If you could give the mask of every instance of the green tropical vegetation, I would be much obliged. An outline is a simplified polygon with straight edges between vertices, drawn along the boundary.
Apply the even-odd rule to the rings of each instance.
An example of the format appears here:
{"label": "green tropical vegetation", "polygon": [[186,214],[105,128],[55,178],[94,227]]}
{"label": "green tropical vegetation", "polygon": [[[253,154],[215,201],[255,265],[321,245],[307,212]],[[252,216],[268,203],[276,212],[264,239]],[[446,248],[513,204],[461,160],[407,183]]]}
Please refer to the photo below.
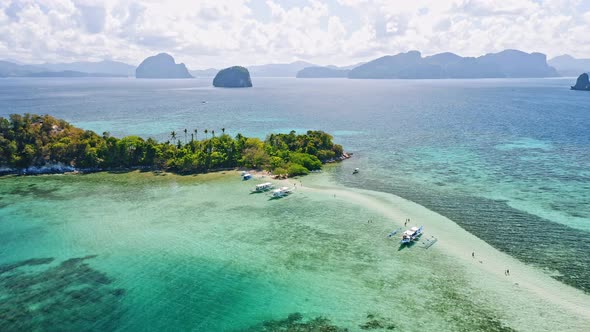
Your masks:
{"label": "green tropical vegetation", "polygon": [[[197,129],[188,141],[188,129],[184,129],[184,144],[174,130],[170,134],[170,141],[159,142],[152,138],[145,139],[139,136],[113,137],[107,132],[99,135],[92,131],[80,129],[63,120],[47,115],[13,114],[6,118],[0,117],[0,168],[22,169],[33,166],[63,164],[81,169],[111,169],[140,167],[184,173],[196,173],[225,168],[243,167],[269,170],[278,175],[302,175],[321,168],[323,163],[330,160],[341,158],[344,154],[342,146],[333,143],[332,136],[322,131],[309,131],[305,134],[298,135],[293,131],[287,134],[270,134],[264,141],[258,138],[246,137],[238,133],[234,138],[228,135],[225,128],[221,129],[222,134],[216,136],[214,130],[203,129],[206,139],[196,140]],[[211,131],[211,137],[206,136]]]}

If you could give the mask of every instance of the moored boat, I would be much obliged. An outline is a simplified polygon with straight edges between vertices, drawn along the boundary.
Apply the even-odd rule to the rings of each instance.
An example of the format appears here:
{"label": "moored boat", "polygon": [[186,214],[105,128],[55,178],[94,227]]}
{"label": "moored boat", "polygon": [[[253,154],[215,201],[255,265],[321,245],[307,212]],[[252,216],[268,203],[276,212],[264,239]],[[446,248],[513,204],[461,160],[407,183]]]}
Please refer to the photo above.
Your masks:
{"label": "moored boat", "polygon": [[265,182],[267,183],[264,183],[256,185],[252,192],[264,192],[269,190],[273,188],[275,186],[271,183],[269,182]]}
{"label": "moored boat", "polygon": [[282,187],[272,191],[272,197],[275,198],[280,198],[290,194],[291,192],[292,194],[292,188],[288,187]]}
{"label": "moored boat", "polygon": [[415,240],[421,236],[423,231],[423,226],[419,226],[421,227],[412,227],[408,230],[404,231],[402,234],[402,238],[400,242],[402,244],[407,244]]}

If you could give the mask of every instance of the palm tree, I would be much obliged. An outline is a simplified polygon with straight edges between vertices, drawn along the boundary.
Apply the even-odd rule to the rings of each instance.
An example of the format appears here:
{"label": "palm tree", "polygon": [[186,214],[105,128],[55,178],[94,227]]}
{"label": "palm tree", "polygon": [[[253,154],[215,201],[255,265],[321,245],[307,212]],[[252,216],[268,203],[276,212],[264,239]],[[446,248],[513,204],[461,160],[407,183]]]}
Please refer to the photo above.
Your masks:
{"label": "palm tree", "polygon": [[225,134],[225,128],[221,128],[222,132],[222,134]]}
{"label": "palm tree", "polygon": [[198,140],[198,134],[197,136],[198,130],[196,129],[194,129],[195,138]]}
{"label": "palm tree", "polygon": [[195,134],[191,133],[191,143],[194,142],[194,135]]}
{"label": "palm tree", "polygon": [[187,130],[185,127],[184,131],[185,137],[185,145],[187,142]]}
{"label": "palm tree", "polygon": [[215,137],[215,131],[214,130],[210,131],[212,132],[212,137]]}
{"label": "palm tree", "polygon": [[172,131],[170,135],[173,142],[176,138],[176,132],[174,131]]}
{"label": "palm tree", "polygon": [[206,136],[206,140],[207,138],[208,130],[206,129],[205,128],[204,132]]}

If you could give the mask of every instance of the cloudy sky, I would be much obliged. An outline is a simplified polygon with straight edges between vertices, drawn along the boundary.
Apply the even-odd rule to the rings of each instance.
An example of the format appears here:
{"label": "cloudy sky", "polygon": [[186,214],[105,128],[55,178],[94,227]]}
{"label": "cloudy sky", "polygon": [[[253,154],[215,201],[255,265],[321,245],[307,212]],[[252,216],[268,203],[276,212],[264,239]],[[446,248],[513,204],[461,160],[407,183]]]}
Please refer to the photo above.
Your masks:
{"label": "cloudy sky", "polygon": [[192,69],[225,66],[237,64],[246,65],[304,60],[320,64],[348,65],[383,55],[419,49],[425,55],[446,51],[473,56],[510,48],[546,53],[550,57],[566,53],[579,57],[590,57],[590,0],[284,0],[167,0],[0,0],[0,59],[13,59],[29,63],[114,59],[136,65],[144,58],[159,52],[168,52]]}

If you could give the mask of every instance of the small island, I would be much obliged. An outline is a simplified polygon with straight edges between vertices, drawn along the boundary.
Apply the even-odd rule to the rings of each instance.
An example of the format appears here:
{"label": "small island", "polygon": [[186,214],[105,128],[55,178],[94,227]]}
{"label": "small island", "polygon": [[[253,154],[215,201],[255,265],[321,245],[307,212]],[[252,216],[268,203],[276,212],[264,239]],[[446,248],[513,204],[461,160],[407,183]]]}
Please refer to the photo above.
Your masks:
{"label": "small island", "polygon": [[571,90],[588,91],[590,91],[590,84],[589,75],[586,73],[582,73],[578,78],[575,85],[571,86]]}
{"label": "small island", "polygon": [[194,78],[183,63],[177,64],[172,56],[166,53],[161,53],[147,58],[136,68],[136,78]]}
{"label": "small island", "polygon": [[[294,130],[287,134],[270,134],[263,140],[253,137],[246,137],[238,133],[235,137],[228,135],[224,127],[220,131],[210,130],[185,129],[179,132],[171,132],[168,141],[158,142],[152,138],[144,139],[138,136],[127,136],[120,139],[112,136],[107,132],[99,135],[92,131],[80,129],[64,121],[48,115],[13,114],[6,118],[0,117],[0,174],[22,174],[61,173],[71,171],[92,172],[106,170],[122,170],[137,169],[169,171],[182,174],[200,173],[218,170],[242,167],[269,171],[280,177],[304,175],[312,171],[321,169],[323,163],[344,160],[350,156],[343,151],[342,145],[332,143],[333,137],[322,131],[309,131],[305,134],[297,135]],[[205,135],[204,139],[198,140],[196,135]]]}
{"label": "small island", "polygon": [[252,83],[251,81],[250,74],[247,68],[239,66],[234,66],[227,68],[223,69],[218,72],[213,81],[213,86],[216,87],[235,88],[252,87]]}

